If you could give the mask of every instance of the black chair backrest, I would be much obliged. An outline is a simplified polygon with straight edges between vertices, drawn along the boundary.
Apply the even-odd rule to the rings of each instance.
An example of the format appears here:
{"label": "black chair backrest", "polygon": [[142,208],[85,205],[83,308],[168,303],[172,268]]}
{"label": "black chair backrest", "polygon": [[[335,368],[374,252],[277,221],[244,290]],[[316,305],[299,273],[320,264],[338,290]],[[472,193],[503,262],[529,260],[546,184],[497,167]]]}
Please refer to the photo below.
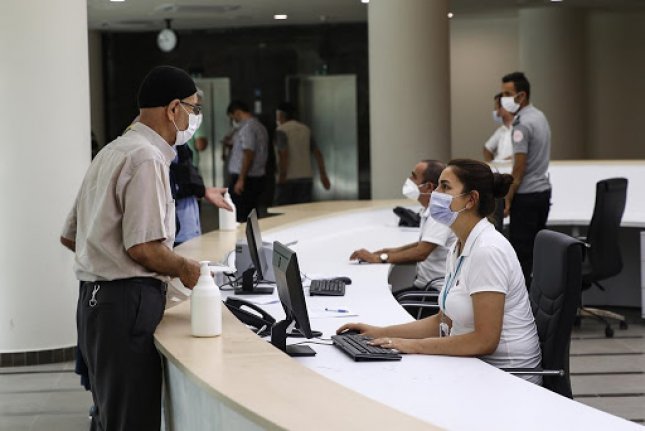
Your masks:
{"label": "black chair backrest", "polygon": [[529,295],[531,306],[535,319],[542,352],[542,365],[544,369],[565,371],[565,377],[544,377],[543,386],[559,394],[572,398],[569,374],[569,351],[571,332],[580,302],[581,289],[582,243],[568,235],[548,230],[542,230],[537,234],[534,247],[533,270],[533,277]]}
{"label": "black chair backrest", "polygon": [[591,266],[591,273],[587,277],[593,281],[599,281],[618,274],[622,269],[623,263],[619,245],[619,239],[618,234],[625,206],[628,180],[624,178],[611,178],[597,182],[596,188],[596,196],[594,210],[590,225],[587,234],[587,242],[590,246],[587,257]]}

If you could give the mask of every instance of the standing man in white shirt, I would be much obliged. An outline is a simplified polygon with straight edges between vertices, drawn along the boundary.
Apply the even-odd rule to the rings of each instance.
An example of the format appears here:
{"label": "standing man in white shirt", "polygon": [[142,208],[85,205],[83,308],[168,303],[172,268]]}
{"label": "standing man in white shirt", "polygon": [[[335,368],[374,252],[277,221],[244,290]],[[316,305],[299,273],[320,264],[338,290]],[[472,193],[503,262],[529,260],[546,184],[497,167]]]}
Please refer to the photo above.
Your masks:
{"label": "standing man in white shirt", "polygon": [[[162,377],[160,356],[154,344],[153,334],[163,315],[166,295],[166,284],[170,277],[178,277],[186,287],[193,288],[199,276],[199,263],[175,254],[172,249],[175,236],[175,206],[169,181],[169,165],[176,155],[172,146],[184,144],[190,137],[199,113],[195,85],[191,77],[181,69],[169,66],[157,66],[142,81],[138,96],[140,118],[127,132],[102,149],[90,165],[65,224],[60,240],[63,245],[75,252],[74,270],[81,283],[77,312],[78,346],[83,359],[87,366],[93,399],[98,411],[92,420],[92,429],[123,431],[159,431],[161,419],[161,399]],[[218,206],[227,206],[221,193],[216,200]]]}
{"label": "standing man in white shirt", "polygon": [[513,115],[502,108],[500,100],[503,93],[499,93],[494,96],[494,109],[492,112],[493,120],[500,125],[484,145],[483,152],[483,157],[486,162],[497,161],[512,161],[514,156],[511,135],[513,119]]}
{"label": "standing man in white shirt", "polygon": [[437,187],[439,178],[445,166],[443,162],[432,160],[423,160],[417,164],[403,186],[403,194],[410,199],[419,202],[423,207],[421,218],[419,241],[398,247],[386,248],[372,252],[365,249],[360,249],[353,252],[349,259],[373,263],[417,263],[417,271],[413,287],[423,289],[430,287],[440,290],[445,274],[446,259],[449,249],[456,239],[455,235],[448,227],[438,223],[429,217],[428,207],[431,193]]}

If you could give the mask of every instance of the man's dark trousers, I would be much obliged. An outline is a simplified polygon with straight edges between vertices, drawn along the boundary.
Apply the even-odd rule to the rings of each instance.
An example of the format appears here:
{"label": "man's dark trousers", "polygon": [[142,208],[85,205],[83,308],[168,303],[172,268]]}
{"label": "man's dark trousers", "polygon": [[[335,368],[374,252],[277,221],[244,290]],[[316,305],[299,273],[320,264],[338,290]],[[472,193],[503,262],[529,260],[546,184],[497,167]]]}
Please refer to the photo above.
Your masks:
{"label": "man's dark trousers", "polygon": [[88,368],[93,400],[98,409],[98,416],[93,420],[92,429],[104,431],[123,431],[127,430],[150,431],[159,431],[161,419],[161,393],[162,379],[161,358],[154,344],[153,334],[163,315],[166,290],[165,283],[155,279],[142,277],[104,282],[83,282],[77,307],[77,321],[79,349]]}
{"label": "man's dark trousers", "polygon": [[527,287],[530,287],[533,264],[533,250],[535,238],[538,232],[546,227],[550,207],[551,189],[541,192],[520,194],[516,193],[511,204],[510,215],[509,238],[510,242],[515,250],[521,265]]}

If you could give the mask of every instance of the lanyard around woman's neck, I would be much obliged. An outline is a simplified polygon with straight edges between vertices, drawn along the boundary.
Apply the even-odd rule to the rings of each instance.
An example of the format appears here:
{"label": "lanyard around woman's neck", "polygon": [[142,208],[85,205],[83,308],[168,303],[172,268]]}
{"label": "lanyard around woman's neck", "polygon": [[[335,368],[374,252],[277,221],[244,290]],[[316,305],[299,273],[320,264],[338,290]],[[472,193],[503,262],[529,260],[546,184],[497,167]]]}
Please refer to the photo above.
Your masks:
{"label": "lanyard around woman's neck", "polygon": [[454,272],[448,274],[444,288],[442,299],[442,307],[444,314],[446,309],[446,299],[449,292],[454,285],[457,279],[461,269],[465,256],[460,255],[457,260],[456,268]]}

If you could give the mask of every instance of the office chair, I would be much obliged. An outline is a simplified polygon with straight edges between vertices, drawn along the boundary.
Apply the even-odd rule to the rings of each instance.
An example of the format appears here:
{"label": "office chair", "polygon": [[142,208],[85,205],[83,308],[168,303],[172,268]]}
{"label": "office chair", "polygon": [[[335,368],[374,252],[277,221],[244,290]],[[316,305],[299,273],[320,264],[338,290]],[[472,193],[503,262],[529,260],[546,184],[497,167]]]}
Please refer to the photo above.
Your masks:
{"label": "office chair", "polygon": [[404,290],[394,294],[395,298],[403,308],[417,320],[433,315],[439,312],[438,297],[441,286],[439,282],[444,280],[444,277],[439,277],[429,281],[423,288],[412,288]]}
{"label": "office chair", "polygon": [[583,245],[580,241],[562,233],[542,229],[535,238],[533,276],[529,296],[531,307],[535,318],[542,355],[542,367],[537,369],[507,368],[503,370],[519,375],[543,375],[543,387],[572,399],[572,393],[569,372],[569,351],[571,334],[580,301],[582,278],[581,274],[583,249]]}
{"label": "office chair", "polygon": [[[588,290],[593,284],[605,292],[606,288],[599,283],[601,281],[620,273],[623,267],[622,259],[618,237],[619,230],[626,202],[628,180],[624,178],[611,178],[599,181],[596,185],[596,197],[593,215],[588,230],[586,238],[580,238],[588,245],[587,255],[582,268],[582,290]],[[581,306],[579,317],[593,317],[605,323],[605,334],[609,339],[614,333],[608,319],[619,320],[621,329],[627,329],[627,324],[624,316],[609,311]]]}

